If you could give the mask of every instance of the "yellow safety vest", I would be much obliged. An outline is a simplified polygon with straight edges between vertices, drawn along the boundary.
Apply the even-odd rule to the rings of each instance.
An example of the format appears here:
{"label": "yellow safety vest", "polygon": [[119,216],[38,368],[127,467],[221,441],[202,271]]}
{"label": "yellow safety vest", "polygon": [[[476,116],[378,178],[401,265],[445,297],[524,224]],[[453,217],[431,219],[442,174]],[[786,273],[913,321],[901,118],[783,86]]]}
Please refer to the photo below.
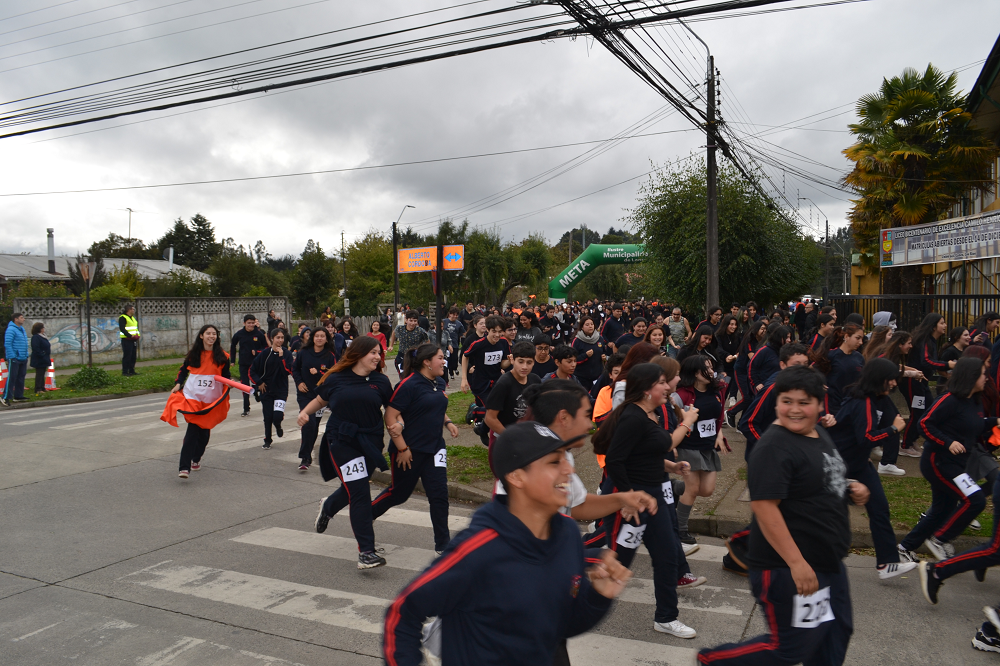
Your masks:
{"label": "yellow safety vest", "polygon": [[121,330],[119,329],[120,338],[125,338],[129,336],[140,336],[137,320],[133,317],[124,314],[120,315],[126,319],[126,328],[128,335],[121,333]]}

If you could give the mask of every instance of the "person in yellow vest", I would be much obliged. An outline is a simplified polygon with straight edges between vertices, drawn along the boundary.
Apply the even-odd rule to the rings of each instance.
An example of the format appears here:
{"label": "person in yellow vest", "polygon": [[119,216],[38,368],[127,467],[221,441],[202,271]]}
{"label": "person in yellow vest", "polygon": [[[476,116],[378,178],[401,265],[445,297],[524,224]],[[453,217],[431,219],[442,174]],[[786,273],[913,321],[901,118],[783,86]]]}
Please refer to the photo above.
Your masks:
{"label": "person in yellow vest", "polygon": [[118,320],[120,337],[122,348],[122,376],[136,376],[135,367],[137,352],[137,344],[140,337],[140,333],[135,315],[135,307],[130,304],[125,307],[125,314],[121,315]]}

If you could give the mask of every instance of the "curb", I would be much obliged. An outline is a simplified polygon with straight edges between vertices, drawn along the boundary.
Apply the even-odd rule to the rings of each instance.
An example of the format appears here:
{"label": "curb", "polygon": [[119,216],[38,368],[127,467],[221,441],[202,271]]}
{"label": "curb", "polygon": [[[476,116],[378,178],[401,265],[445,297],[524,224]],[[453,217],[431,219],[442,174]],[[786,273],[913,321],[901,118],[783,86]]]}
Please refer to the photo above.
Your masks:
{"label": "curb", "polygon": [[[474,487],[450,481],[447,484],[449,497],[453,499],[479,504],[484,504],[492,501],[492,494]],[[391,484],[392,478],[391,473],[378,470],[374,470],[371,476],[372,480],[387,486]],[[418,481],[414,491],[426,495],[422,485],[422,481]]]}
{"label": "curb", "polygon": [[62,399],[47,400],[35,402],[17,403],[5,407],[0,407],[0,412],[7,410],[13,410],[35,408],[49,406],[69,405],[74,404],[94,402],[138,396],[156,393],[168,392],[170,389],[144,389],[125,393],[111,394]]}

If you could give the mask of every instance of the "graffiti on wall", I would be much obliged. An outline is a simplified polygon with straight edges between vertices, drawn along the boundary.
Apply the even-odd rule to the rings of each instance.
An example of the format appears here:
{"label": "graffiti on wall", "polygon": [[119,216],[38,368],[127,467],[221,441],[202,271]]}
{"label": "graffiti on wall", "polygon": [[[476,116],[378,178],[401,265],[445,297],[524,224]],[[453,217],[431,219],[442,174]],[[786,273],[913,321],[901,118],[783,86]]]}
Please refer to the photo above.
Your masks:
{"label": "graffiti on wall", "polygon": [[[86,324],[73,323],[62,327],[49,337],[53,354],[61,354],[84,351],[83,339],[86,334]],[[92,328],[90,332],[90,340],[93,352],[101,352],[113,350],[119,345],[119,331],[117,319],[105,318],[95,318],[92,323]]]}

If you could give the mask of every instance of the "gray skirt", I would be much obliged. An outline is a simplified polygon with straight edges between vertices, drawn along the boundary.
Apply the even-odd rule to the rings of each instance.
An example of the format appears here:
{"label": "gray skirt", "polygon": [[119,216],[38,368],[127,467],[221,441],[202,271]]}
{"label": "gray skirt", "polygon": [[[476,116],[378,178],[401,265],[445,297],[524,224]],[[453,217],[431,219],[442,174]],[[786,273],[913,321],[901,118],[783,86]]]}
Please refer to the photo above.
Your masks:
{"label": "gray skirt", "polygon": [[718,472],[722,470],[721,460],[717,451],[713,449],[706,450],[682,448],[677,448],[675,452],[678,462],[685,461],[689,463],[692,471],[699,471]]}
{"label": "gray skirt", "polygon": [[[977,443],[970,451],[966,470],[970,477],[975,481],[986,478],[989,473],[999,467],[997,460],[989,453],[983,449],[981,445]],[[988,489],[987,492],[992,492],[992,489]]]}

